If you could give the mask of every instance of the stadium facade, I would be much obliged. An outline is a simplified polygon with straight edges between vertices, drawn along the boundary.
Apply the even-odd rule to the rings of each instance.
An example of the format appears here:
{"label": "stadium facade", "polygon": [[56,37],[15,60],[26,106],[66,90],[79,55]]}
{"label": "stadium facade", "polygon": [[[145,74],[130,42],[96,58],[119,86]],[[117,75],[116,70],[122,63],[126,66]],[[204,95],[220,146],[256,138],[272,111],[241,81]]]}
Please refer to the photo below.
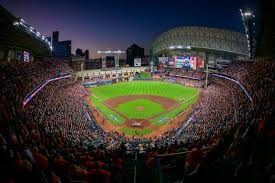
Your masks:
{"label": "stadium facade", "polygon": [[33,58],[41,59],[47,57],[51,55],[51,48],[52,50],[51,44],[48,39],[48,38],[42,35],[31,26],[26,23],[22,18],[17,18],[2,6],[0,4],[0,20],[1,24],[0,39],[0,60],[14,60],[27,61],[35,59]]}
{"label": "stadium facade", "polygon": [[152,42],[150,48],[150,60],[154,65],[168,67],[174,67],[178,68],[182,66],[176,62],[190,60],[192,64],[193,69],[204,68],[207,63],[210,69],[216,69],[227,65],[236,59],[241,59],[248,58],[249,52],[247,41],[245,34],[237,32],[222,29],[214,28],[191,26],[183,26],[174,28],[162,33],[156,38]]}

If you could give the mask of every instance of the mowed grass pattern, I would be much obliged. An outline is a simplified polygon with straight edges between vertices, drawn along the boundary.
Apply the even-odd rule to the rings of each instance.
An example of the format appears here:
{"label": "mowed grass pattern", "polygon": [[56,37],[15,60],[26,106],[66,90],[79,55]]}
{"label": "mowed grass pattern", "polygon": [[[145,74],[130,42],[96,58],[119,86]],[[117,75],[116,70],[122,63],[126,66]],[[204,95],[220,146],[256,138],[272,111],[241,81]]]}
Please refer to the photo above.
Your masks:
{"label": "mowed grass pattern", "polygon": [[[120,104],[116,107],[116,110],[120,112],[124,115],[126,116],[130,119],[147,119],[147,118],[160,113],[164,111],[165,110],[161,104],[156,103],[149,100],[143,99],[136,99],[138,100],[134,100]],[[139,106],[143,108],[143,110],[138,110]]]}
{"label": "mowed grass pattern", "polygon": [[164,82],[160,81],[133,81],[131,82],[123,82],[110,85],[106,85],[93,88],[90,89],[97,97],[104,101],[108,99],[120,96],[131,95],[153,95],[166,97],[172,99],[179,101],[189,98],[197,93],[198,89],[177,84]]}
{"label": "mowed grass pattern", "polygon": [[[110,85],[106,85],[93,88],[89,89],[94,95],[91,96],[91,100],[104,116],[106,116],[113,125],[118,125],[124,122],[125,120],[123,117],[113,111],[104,104],[102,103],[106,100],[117,97],[121,96],[132,95],[153,95],[165,97],[181,102],[179,106],[168,112],[154,118],[149,122],[157,126],[161,126],[166,124],[169,120],[174,117],[194,103],[198,98],[199,89],[180,85],[178,84],[170,83],[159,81],[133,81],[131,82],[123,82]],[[120,105],[115,109],[122,113],[129,118],[136,119],[144,119],[154,114],[158,114],[157,111],[162,112],[160,107],[155,108],[155,106],[148,103],[148,100],[145,99],[141,102],[146,104],[136,104],[136,102],[140,103],[140,100],[136,101],[130,101],[126,103]],[[147,109],[143,111],[137,111],[136,108],[137,105],[142,105]],[[127,129],[122,130],[123,131],[130,133],[135,131]],[[149,130],[147,133],[151,132]]]}

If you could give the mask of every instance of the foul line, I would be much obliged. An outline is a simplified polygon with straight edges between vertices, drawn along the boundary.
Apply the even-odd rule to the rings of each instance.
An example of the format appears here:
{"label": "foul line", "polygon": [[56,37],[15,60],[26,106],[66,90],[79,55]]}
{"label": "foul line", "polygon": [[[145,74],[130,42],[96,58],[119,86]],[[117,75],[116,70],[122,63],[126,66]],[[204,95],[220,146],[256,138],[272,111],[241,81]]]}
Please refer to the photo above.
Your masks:
{"label": "foul line", "polygon": [[[199,95],[199,91],[198,93],[194,95],[189,98],[178,103],[173,106],[170,107],[168,111],[164,114],[162,115],[166,116],[164,115],[170,112],[176,107],[179,105],[180,105],[186,102]],[[178,116],[182,114],[182,113],[186,111],[184,109],[182,112],[177,115],[173,117],[173,119]],[[153,120],[161,115],[161,114],[157,116],[152,119]],[[166,122],[173,120],[171,119]]]}
{"label": "foul line", "polygon": [[101,99],[95,95],[92,95],[101,102],[112,111],[115,113],[117,114],[115,115],[119,115],[119,116],[128,120],[130,120],[130,119],[122,114],[110,105],[106,103]]}
{"label": "foul line", "polygon": [[[183,100],[167,109],[167,112],[163,114],[160,114],[152,118],[150,117],[146,119],[144,119],[140,122],[143,122],[145,120],[149,120],[147,121],[153,120],[157,118],[162,115],[164,115],[170,112],[176,107],[186,102],[187,102],[193,98],[199,95],[199,92],[196,93],[196,94],[192,96],[185,100]],[[101,99],[95,95],[93,95],[93,96],[109,108],[118,115],[121,116],[119,112],[114,108],[110,105],[106,103]],[[182,114],[185,110],[182,111],[182,112],[177,115],[173,117],[173,119],[178,116]],[[128,120],[132,120],[127,117],[123,115],[122,117],[127,119]],[[172,120],[171,118],[170,120],[166,121],[168,122]]]}

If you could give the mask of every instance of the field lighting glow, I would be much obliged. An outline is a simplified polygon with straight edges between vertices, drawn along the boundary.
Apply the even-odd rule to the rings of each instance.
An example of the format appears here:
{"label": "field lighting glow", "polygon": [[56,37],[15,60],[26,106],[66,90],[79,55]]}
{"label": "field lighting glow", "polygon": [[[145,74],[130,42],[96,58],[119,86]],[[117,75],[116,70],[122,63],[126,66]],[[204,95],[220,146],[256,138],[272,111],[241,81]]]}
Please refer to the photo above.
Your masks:
{"label": "field lighting glow", "polygon": [[246,12],[245,11],[244,16],[251,16],[253,14],[250,12]]}
{"label": "field lighting glow", "polygon": [[19,26],[19,28],[22,28],[23,26],[23,30],[33,36],[36,36],[37,38],[41,38],[43,42],[44,43],[48,44],[50,50],[51,49],[52,51],[51,43],[47,41],[46,37],[42,35],[41,34],[41,33],[37,31],[31,26],[27,24],[26,24],[25,20],[24,20],[21,18],[20,17],[17,21],[13,22],[14,27],[15,26]]}
{"label": "field lighting glow", "polygon": [[125,53],[125,51],[117,50],[111,51],[113,50],[98,50],[98,52],[96,53],[101,54],[116,54]]}
{"label": "field lighting glow", "polygon": [[175,46],[170,46],[169,49],[191,49],[191,46],[188,46],[179,45]]}

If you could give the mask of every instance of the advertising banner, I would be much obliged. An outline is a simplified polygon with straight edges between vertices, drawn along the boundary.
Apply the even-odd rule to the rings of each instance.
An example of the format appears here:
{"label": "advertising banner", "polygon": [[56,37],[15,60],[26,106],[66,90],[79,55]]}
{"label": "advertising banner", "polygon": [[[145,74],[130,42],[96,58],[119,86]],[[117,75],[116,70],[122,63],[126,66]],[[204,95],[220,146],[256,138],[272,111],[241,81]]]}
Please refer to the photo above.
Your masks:
{"label": "advertising banner", "polygon": [[164,65],[168,65],[169,59],[169,57],[159,57],[159,63]]}
{"label": "advertising banner", "polygon": [[175,56],[171,57],[170,57],[168,62],[168,66],[173,67],[175,66]]}
{"label": "advertising banner", "polygon": [[134,61],[134,66],[136,67],[140,67],[141,65],[141,58],[135,58]]}
{"label": "advertising banner", "polygon": [[23,54],[23,61],[25,62],[29,62],[29,52],[24,51]]}
{"label": "advertising banner", "polygon": [[200,56],[198,59],[198,64],[197,64],[199,68],[204,68],[204,62],[202,58]]}

